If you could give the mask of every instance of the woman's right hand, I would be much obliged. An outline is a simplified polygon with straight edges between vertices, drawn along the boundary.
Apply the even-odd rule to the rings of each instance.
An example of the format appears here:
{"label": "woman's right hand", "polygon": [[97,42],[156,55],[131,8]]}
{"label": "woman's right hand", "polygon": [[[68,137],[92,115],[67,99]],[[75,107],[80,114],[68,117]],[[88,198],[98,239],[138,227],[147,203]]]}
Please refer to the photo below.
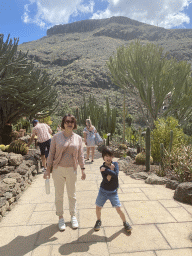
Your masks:
{"label": "woman's right hand", "polygon": [[45,179],[49,178],[47,179],[50,179],[50,172],[48,172],[47,169],[44,173],[43,178]]}

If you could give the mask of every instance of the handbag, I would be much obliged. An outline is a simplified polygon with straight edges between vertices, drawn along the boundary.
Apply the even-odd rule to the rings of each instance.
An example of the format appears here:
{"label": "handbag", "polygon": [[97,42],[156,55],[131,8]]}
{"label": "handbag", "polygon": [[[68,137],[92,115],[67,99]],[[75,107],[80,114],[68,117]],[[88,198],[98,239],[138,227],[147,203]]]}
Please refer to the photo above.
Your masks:
{"label": "handbag", "polygon": [[96,145],[100,145],[103,141],[103,140],[99,134],[98,132],[96,133],[95,134],[95,143]]}

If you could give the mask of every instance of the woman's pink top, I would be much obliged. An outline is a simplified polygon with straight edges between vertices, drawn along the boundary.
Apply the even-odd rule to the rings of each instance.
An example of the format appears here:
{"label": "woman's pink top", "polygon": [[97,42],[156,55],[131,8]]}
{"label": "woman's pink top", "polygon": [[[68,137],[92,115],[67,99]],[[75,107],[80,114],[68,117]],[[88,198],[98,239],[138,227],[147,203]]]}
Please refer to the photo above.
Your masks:
{"label": "woman's pink top", "polygon": [[78,163],[82,169],[83,167],[84,169],[84,154],[83,149],[82,138],[78,135],[74,133],[71,134],[73,135],[69,137],[65,137],[63,132],[61,131],[56,134],[52,137],[51,142],[48,159],[47,160],[47,168],[50,169],[53,165],[53,169],[55,169],[59,166],[66,167],[74,167],[75,170],[77,170]]}

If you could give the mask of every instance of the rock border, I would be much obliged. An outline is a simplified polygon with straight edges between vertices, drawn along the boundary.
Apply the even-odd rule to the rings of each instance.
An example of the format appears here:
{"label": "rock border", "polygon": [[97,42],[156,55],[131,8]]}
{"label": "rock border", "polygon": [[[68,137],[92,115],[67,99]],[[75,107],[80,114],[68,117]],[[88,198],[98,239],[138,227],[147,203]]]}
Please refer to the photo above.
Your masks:
{"label": "rock border", "polygon": [[120,170],[124,172],[132,178],[135,179],[140,180],[142,179],[146,181],[144,182],[148,184],[165,185],[166,187],[176,191],[175,192],[173,198],[178,201],[192,205],[192,182],[184,182],[180,183],[176,180],[172,180],[164,177],[160,177],[157,175],[153,173],[148,174],[147,172],[140,172],[134,173],[134,171],[130,173],[126,170],[129,168],[129,164],[130,158],[128,157],[124,158],[120,158],[118,161]]}
{"label": "rock border", "polygon": [[29,187],[33,180],[39,172],[41,167],[40,151],[35,149],[36,150],[29,150],[28,154],[23,156],[20,154],[10,153],[4,152],[0,150],[0,222],[5,215],[6,215],[8,211],[11,211],[15,204],[21,196],[22,193]]}

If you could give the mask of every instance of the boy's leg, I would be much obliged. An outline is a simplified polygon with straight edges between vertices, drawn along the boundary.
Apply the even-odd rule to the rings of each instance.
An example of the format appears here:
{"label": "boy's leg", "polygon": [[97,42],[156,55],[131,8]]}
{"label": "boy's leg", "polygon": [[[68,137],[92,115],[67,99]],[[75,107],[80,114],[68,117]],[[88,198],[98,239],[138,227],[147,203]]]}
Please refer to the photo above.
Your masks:
{"label": "boy's leg", "polygon": [[117,207],[116,209],[118,214],[119,214],[123,222],[124,227],[126,231],[130,232],[132,229],[132,228],[128,222],[126,220],[125,216],[120,207]]}
{"label": "boy's leg", "polygon": [[116,209],[117,213],[121,216],[120,217],[124,223],[126,221],[125,216],[120,207],[116,207]]}
{"label": "boy's leg", "polygon": [[98,206],[96,206],[96,212],[97,220],[101,220],[101,210],[102,208]]}
{"label": "boy's leg", "polygon": [[101,226],[101,208],[103,208],[96,205],[96,212],[97,220],[95,224],[94,229],[95,231],[99,231]]}
{"label": "boy's leg", "polygon": [[106,193],[103,192],[101,188],[100,188],[96,201],[96,212],[97,220],[95,224],[94,229],[95,231],[99,231],[101,226],[101,210],[105,203],[107,199]]}

